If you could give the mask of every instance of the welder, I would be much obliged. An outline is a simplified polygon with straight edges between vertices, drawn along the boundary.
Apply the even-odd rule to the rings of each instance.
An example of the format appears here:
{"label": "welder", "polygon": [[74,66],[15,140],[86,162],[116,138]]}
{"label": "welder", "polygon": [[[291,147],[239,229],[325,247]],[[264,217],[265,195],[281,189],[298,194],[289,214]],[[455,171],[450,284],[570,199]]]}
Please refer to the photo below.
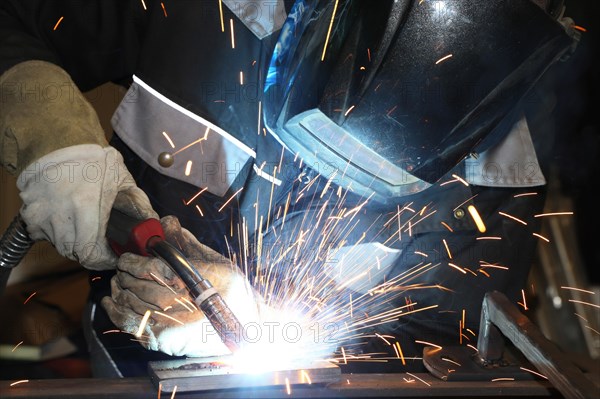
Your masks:
{"label": "welder", "polygon": [[[459,342],[458,331],[477,331],[482,294],[495,289],[518,299],[532,260],[544,197],[545,177],[535,152],[541,133],[532,129],[543,104],[531,89],[548,68],[572,49],[574,33],[560,0],[524,0],[472,2],[442,1],[250,1],[188,2],[128,1],[66,2],[2,0],[0,6],[1,163],[17,177],[23,203],[21,213],[33,238],[50,240],[59,252],[90,269],[93,291],[86,330],[92,353],[103,360],[98,375],[127,376],[145,372],[142,359],[217,354],[227,351],[217,341],[198,339],[204,317],[181,306],[184,327],[170,319],[152,315],[140,343],[120,340],[121,334],[100,334],[113,324],[134,335],[148,309],[163,310],[174,291],[184,297],[184,287],[161,261],[127,254],[117,259],[106,243],[105,232],[111,208],[142,219],[161,216],[166,235],[207,275],[242,321],[259,318],[256,301],[247,280],[231,260],[250,263],[249,275],[261,274],[251,264],[261,264],[250,244],[293,246],[300,230],[317,224],[342,196],[345,208],[360,212],[351,231],[342,225],[324,242],[313,236],[303,247],[309,250],[336,248],[335,253],[326,254],[322,265],[342,272],[330,274],[347,297],[364,295],[383,281],[392,280],[418,265],[430,265],[404,284],[417,289],[396,290],[387,307],[416,303],[436,309],[403,317],[380,330],[396,336],[407,356],[419,356],[424,341],[442,345]],[[129,88],[112,119],[113,137],[108,145],[96,115],[81,93],[111,80]],[[367,283],[353,279],[377,261],[377,271]],[[274,273],[284,277],[292,264],[279,263]],[[381,341],[375,340],[363,349],[378,352]]]}

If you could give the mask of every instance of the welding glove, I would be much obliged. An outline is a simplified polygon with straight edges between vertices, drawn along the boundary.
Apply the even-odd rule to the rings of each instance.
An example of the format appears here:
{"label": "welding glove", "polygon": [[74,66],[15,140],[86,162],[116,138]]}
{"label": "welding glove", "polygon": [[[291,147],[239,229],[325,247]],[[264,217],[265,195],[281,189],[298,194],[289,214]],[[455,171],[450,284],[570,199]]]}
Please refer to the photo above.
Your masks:
{"label": "welding glove", "polygon": [[114,148],[109,147],[95,111],[63,69],[51,63],[42,61],[26,61],[12,67],[0,76],[2,95],[0,99],[0,163],[11,173],[18,177],[17,183],[23,203],[21,214],[27,225],[27,230],[34,240],[46,239],[52,242],[60,254],[90,269],[108,269],[116,267],[117,258],[109,248],[104,237],[109,213],[113,205],[124,213],[141,218],[157,217],[144,193],[137,188],[120,155]]}
{"label": "welding glove", "polygon": [[[139,256],[128,253],[121,255],[118,264],[117,273],[111,280],[111,297],[103,298],[102,303],[113,323],[124,332],[135,334],[145,348],[176,356],[203,357],[228,354],[229,351],[218,336],[201,310],[194,305],[182,280],[162,261],[156,258]],[[168,241],[180,249],[201,275],[213,285],[242,324],[259,322],[260,300],[239,268],[226,258],[198,242],[188,230],[182,229],[176,217],[166,217],[161,220]],[[146,323],[142,323],[145,313],[150,311],[150,316]]]}
{"label": "welding glove", "polygon": [[112,269],[116,267],[117,257],[110,248],[105,237],[110,212],[113,207],[129,215],[139,219],[158,218],[144,192],[136,186],[135,182],[123,163],[123,158],[115,148],[91,144],[73,146],[58,150],[46,155],[26,168],[19,176],[17,183],[23,203],[20,213],[26,223],[29,234],[35,240],[50,240],[61,255],[78,262],[88,269],[99,270]]}

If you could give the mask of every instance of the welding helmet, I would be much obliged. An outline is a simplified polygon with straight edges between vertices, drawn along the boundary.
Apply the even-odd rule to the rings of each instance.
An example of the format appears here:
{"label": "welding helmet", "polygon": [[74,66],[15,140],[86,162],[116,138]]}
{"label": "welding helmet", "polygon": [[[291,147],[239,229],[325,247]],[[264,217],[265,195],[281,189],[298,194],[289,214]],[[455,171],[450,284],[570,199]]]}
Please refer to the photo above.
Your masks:
{"label": "welding helmet", "polygon": [[535,0],[377,0],[305,0],[296,2],[282,28],[272,56],[265,82],[263,106],[265,125],[280,142],[319,172],[322,167],[338,169],[337,182],[362,195],[384,202],[425,189],[449,171],[473,151],[501,139],[508,129],[499,127],[527,92],[552,63],[564,56],[573,48],[577,37],[571,21],[552,14],[562,9],[553,0],[541,0],[546,10]]}

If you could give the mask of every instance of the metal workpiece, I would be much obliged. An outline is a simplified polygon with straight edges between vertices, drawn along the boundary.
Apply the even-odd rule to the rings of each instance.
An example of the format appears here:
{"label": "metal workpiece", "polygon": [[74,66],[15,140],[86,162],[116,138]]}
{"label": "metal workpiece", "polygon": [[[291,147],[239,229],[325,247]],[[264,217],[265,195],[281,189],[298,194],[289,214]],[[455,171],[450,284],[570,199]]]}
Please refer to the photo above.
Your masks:
{"label": "metal workpiece", "polygon": [[[150,362],[148,368],[150,376],[155,386],[165,392],[211,391],[229,389],[248,389],[262,387],[288,387],[302,385],[314,385],[338,382],[341,378],[341,371],[338,366],[325,360],[301,361],[291,362],[285,366],[273,366],[273,368],[259,369],[252,366],[235,366],[231,356],[220,356],[222,357],[192,358],[179,360]],[[249,371],[248,367],[252,367]]]}
{"label": "metal workpiece", "polygon": [[148,240],[148,250],[155,256],[162,260],[182,279],[195,303],[203,312],[223,342],[230,351],[234,353],[240,349],[242,345],[242,336],[241,338],[242,327],[240,322],[227,305],[221,296],[208,280],[204,279],[196,269],[176,247],[159,238],[155,237]]}

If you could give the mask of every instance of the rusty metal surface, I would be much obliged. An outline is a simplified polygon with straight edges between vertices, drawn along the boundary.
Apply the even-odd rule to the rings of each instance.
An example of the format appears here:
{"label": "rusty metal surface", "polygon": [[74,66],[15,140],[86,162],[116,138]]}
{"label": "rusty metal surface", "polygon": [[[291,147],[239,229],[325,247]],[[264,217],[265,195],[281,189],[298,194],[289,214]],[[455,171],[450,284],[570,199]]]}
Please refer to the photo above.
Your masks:
{"label": "rusty metal surface", "polygon": [[[342,374],[340,382],[328,385],[292,386],[289,395],[285,387],[276,387],[190,392],[176,392],[175,399],[207,398],[236,399],[240,398],[257,399],[298,398],[386,398],[400,397],[404,398],[421,397],[456,398],[473,397],[482,398],[515,397],[529,398],[534,397],[562,397],[547,381],[456,382],[445,382],[427,374]],[[0,397],[4,399],[29,398],[64,399],[70,398],[111,399],[157,398],[157,390],[148,378],[127,378],[123,379],[84,379],[38,380],[25,382],[11,387],[12,381],[0,381]],[[161,397],[170,398],[171,394],[163,393]]]}

